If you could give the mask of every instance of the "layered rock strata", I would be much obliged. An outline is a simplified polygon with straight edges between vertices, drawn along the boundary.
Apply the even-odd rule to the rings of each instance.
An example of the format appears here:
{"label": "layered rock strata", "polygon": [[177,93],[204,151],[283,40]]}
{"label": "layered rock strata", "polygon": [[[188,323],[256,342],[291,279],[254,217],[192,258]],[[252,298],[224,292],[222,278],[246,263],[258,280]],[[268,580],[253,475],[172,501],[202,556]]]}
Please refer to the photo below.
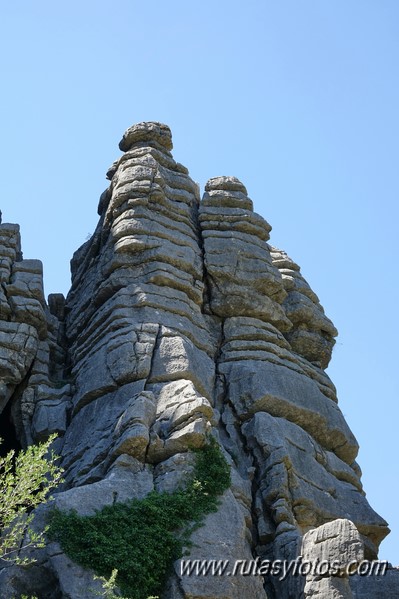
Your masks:
{"label": "layered rock strata", "polygon": [[19,226],[3,223],[0,228],[0,409],[6,411],[8,422],[2,421],[5,425],[9,424],[11,428],[6,437],[7,442],[16,435],[19,444],[23,447],[41,439],[46,439],[52,432],[63,434],[66,429],[71,387],[64,377],[66,358],[66,346],[63,322],[63,296],[50,296],[48,306],[44,298],[42,262],[35,260],[26,260],[22,257]]}
{"label": "layered rock strata", "polygon": [[[123,153],[106,174],[111,183],[99,200],[99,222],[93,235],[72,258],[72,287],[66,299],[57,295],[44,302],[40,262],[22,260],[17,226],[0,224],[1,259],[0,382],[1,406],[12,406],[10,413],[18,440],[23,446],[58,432],[57,446],[65,472],[65,485],[54,498],[59,507],[89,513],[103,505],[145,495],[153,489],[171,491],[183,482],[191,463],[189,448],[202,446],[208,434],[216,436],[231,467],[232,485],[223,497],[218,512],[208,516],[204,526],[193,534],[192,559],[295,559],[300,552],[303,534],[340,517],[352,520],[370,557],[376,556],[379,543],[387,533],[386,523],[368,505],[360,480],[360,470],[355,461],[359,447],[338,406],[335,387],[325,372],[337,332],[296,264],[284,253],[268,244],[271,226],[255,212],[244,185],[233,176],[209,179],[202,199],[186,168],[173,160],[170,128],[158,123],[140,123],[127,130],[119,146]],[[303,584],[295,578],[282,581],[260,576],[203,577],[181,576],[178,562],[164,593],[167,598],[301,597]],[[58,546],[52,544],[40,553],[39,569],[52,580],[53,596],[83,598],[89,573],[79,572],[83,586],[75,587],[65,574],[68,565]],[[0,572],[0,582],[9,594],[24,588],[24,575],[13,567]]]}

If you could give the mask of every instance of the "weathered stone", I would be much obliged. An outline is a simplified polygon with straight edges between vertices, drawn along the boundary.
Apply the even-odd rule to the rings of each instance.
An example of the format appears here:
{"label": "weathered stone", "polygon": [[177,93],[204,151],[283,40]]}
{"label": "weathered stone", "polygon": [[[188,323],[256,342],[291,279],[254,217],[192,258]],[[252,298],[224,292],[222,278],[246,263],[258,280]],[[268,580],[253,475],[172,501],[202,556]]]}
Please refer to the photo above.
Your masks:
{"label": "weathered stone", "polygon": [[142,463],[130,456],[123,455],[116,460],[105,478],[97,482],[70,489],[54,495],[53,504],[62,511],[74,510],[81,515],[92,515],[106,505],[112,505],[117,502],[125,502],[134,498],[144,498],[153,488],[153,478],[151,467]]}
{"label": "weathered stone", "polygon": [[[386,534],[386,523],[369,506],[363,494],[359,490],[359,482],[353,469],[351,483],[336,477],[327,458],[328,453],[308,434],[299,426],[282,418],[275,418],[264,412],[258,412],[251,421],[243,425],[242,429],[258,463],[259,483],[263,506],[260,513],[271,513],[276,527],[283,521],[293,524],[304,532],[311,526],[321,524],[337,515],[351,518],[362,533],[379,542]],[[352,469],[336,457],[336,464],[340,461],[343,472]],[[348,541],[348,536],[344,530],[340,536]],[[342,520],[336,520],[337,526]],[[374,545],[374,554],[378,551]]]}
{"label": "weathered stone", "polygon": [[3,382],[14,384],[18,384],[24,377],[32,363],[37,351],[38,343],[36,330],[29,324],[0,321],[0,374]]}
{"label": "weathered stone", "polygon": [[[303,534],[305,559],[333,559],[337,553],[340,565],[361,558],[363,541],[367,556],[376,557],[379,543],[388,531],[386,523],[370,507],[363,492],[356,458],[358,446],[339,408],[336,389],[325,372],[337,332],[296,263],[283,252],[267,244],[272,227],[255,212],[245,186],[235,177],[216,177],[208,181],[201,201],[199,187],[190,177],[186,168],[173,160],[171,130],[159,122],[137,124],[125,131],[119,148],[125,153],[108,169],[109,186],[99,198],[99,220],[93,236],[76,251],[71,261],[72,287],[66,298],[57,293],[44,300],[41,262],[23,259],[18,225],[0,224],[0,407],[23,447],[58,432],[53,448],[60,453],[66,481],[53,496],[57,507],[89,515],[106,505],[146,496],[150,491],[169,492],[184,487],[193,472],[196,455],[190,450],[204,446],[210,433],[218,440],[231,470],[231,487],[224,495],[217,511],[208,515],[203,526],[193,533],[190,559],[225,559],[233,569],[235,560],[296,560],[300,554]],[[289,576],[284,580],[274,576],[189,576],[181,573],[178,561],[162,595],[166,599],[228,599],[245,597],[289,599],[303,596],[324,599],[398,595],[397,571],[390,570],[389,576],[370,579],[370,587],[359,577],[307,577]],[[35,593],[43,599],[80,599],[92,596],[93,574],[70,562],[55,543],[28,554],[37,558],[37,567],[25,570],[14,566],[0,570],[1,598]],[[36,509],[36,527],[45,526],[46,506]]]}
{"label": "weathered stone", "polygon": [[38,336],[35,328],[27,324],[11,322],[0,320],[0,413],[10,399],[15,389],[25,378],[34,360],[38,347]]}
{"label": "weathered stone", "polygon": [[[197,389],[207,397],[212,397],[214,378],[214,363],[205,353],[198,350],[191,341],[181,336],[172,336],[169,334],[161,337],[159,344],[155,351],[153,361],[149,382],[154,383],[164,381],[166,382],[178,379],[192,380]],[[195,362],[195,370],[191,367]]]}
{"label": "weathered stone", "polygon": [[72,418],[73,426],[69,425],[65,437],[63,447],[63,458],[67,479],[78,478],[81,485],[84,481],[88,483],[103,477],[113,458],[119,453],[116,449],[121,439],[116,432],[119,419],[133,406],[144,390],[144,381],[138,381],[120,387],[118,391],[107,394],[94,400],[83,408]]}
{"label": "weathered stone", "polygon": [[[60,588],[59,576],[53,570],[49,562],[45,563],[35,563],[27,567],[22,568],[17,566],[11,566],[5,567],[0,570],[0,587],[2,599],[13,599],[23,596],[29,597],[36,596],[42,599],[63,599],[69,596],[63,594]],[[80,569],[82,573],[88,580],[88,573]],[[83,594],[79,596],[85,599]],[[77,599],[78,595],[73,595]],[[64,572],[69,571],[65,568]],[[68,561],[72,566],[70,559]],[[64,556],[65,560],[68,559]]]}
{"label": "weathered stone", "polygon": [[349,563],[355,568],[364,558],[363,544],[359,533],[354,524],[349,519],[336,519],[306,533],[303,539],[302,550],[303,559],[307,561],[314,562],[318,559],[321,561],[326,561],[332,564],[334,561],[334,567],[338,570],[336,575],[343,574],[347,574],[346,569]]}
{"label": "weathered stone", "polygon": [[279,269],[287,295],[283,303],[287,316],[294,325],[285,335],[293,350],[311,362],[319,363],[324,369],[328,366],[335,341],[334,339],[338,333],[332,322],[326,316],[317,296],[312,290],[299,271],[299,267],[281,250],[271,247],[271,257],[274,265]]}
{"label": "weathered stone", "polygon": [[353,596],[348,578],[340,578],[334,577],[332,578],[320,578],[314,581],[313,579],[305,584],[304,592],[305,598],[318,599],[353,599]]}
{"label": "weathered stone", "polygon": [[170,458],[165,460],[156,466],[154,470],[154,479],[155,489],[159,492],[172,492],[183,487],[186,481],[189,480],[193,472],[195,463],[195,457],[193,453],[176,453]]}
{"label": "weathered stone", "polygon": [[[380,570],[380,574],[375,573],[369,576],[361,576],[357,575],[349,577],[349,581],[353,595],[353,599],[397,599],[399,586],[399,568],[393,568],[390,564],[386,569],[384,564],[384,570]],[[376,566],[381,567],[377,562]]]}
{"label": "weathered stone", "polygon": [[66,401],[45,401],[38,404],[35,410],[32,422],[32,427],[34,431],[34,436],[37,441],[41,441],[47,439],[51,434],[55,433],[60,434],[65,433],[67,426],[67,412],[69,405]]}
{"label": "weathered stone", "polygon": [[[352,599],[353,596],[349,582],[349,573],[354,572],[363,559],[364,555],[363,546],[359,533],[353,523],[347,519],[337,519],[308,532],[303,538],[302,551],[303,559],[311,565],[312,569],[307,575],[304,591],[305,598],[322,599],[326,597],[334,599]],[[316,567],[317,571],[312,570]]]}
{"label": "weathered stone", "polygon": [[113,455],[127,454],[140,460],[144,461],[149,441],[149,430],[155,418],[156,410],[154,395],[148,391],[143,391],[127,408],[122,414],[118,420],[113,434],[116,439],[113,451]]}
{"label": "weathered stone", "polygon": [[274,416],[282,417],[297,424],[310,434],[325,448],[335,452],[343,460],[350,464],[356,456],[358,448],[357,444],[350,430],[336,404],[322,394],[313,380],[276,364],[264,361],[256,362],[247,361],[243,364],[238,362],[224,364],[222,372],[228,376],[229,384],[229,399],[234,405],[238,415],[244,420],[258,411],[267,412]]}
{"label": "weathered stone", "polygon": [[[238,316],[251,316],[273,323],[282,330],[289,330],[292,326],[280,304],[286,295],[284,290],[281,276],[272,263],[269,250],[266,242],[271,226],[252,214],[252,203],[246,196],[246,189],[238,179],[231,177],[218,177],[207,182],[206,190],[199,213],[205,252],[204,261],[210,293],[210,310],[221,317]],[[215,209],[223,208],[223,222],[215,216]],[[256,235],[260,229],[260,243]]]}
{"label": "weathered stone", "polygon": [[244,597],[250,597],[256,599],[268,599],[263,586],[262,576],[254,576],[232,575],[235,561],[240,559],[249,561],[253,559],[248,542],[248,530],[245,523],[244,513],[235,500],[231,491],[227,491],[217,512],[208,515],[203,526],[194,532],[191,538],[192,542],[189,559],[194,560],[228,560],[230,575],[218,576],[192,576],[181,574],[182,560],[178,560],[175,564],[175,572],[179,580],[179,586],[185,599],[193,597],[200,599],[240,599]]}
{"label": "weathered stone", "polygon": [[97,594],[101,595],[103,588],[102,582],[96,578],[94,572],[84,569],[76,564],[63,553],[57,543],[51,543],[48,550],[50,566],[57,579],[60,591],[60,597],[67,599],[90,599]]}
{"label": "weathered stone", "polygon": [[149,145],[153,142],[155,142],[163,148],[161,149],[170,150],[173,148],[170,128],[163,124],[155,122],[145,122],[131,126],[124,134],[122,140],[119,145],[120,149],[125,152],[131,149],[133,145],[140,142],[144,142],[146,146]]}

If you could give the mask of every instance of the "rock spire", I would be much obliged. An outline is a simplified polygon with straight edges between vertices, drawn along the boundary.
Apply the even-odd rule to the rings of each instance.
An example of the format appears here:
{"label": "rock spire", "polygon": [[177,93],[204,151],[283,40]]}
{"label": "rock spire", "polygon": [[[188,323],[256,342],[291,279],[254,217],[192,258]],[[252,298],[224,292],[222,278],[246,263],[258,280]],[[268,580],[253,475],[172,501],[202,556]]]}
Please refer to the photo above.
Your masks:
{"label": "rock spire", "polygon": [[[296,559],[303,545],[311,553],[309,531],[325,526],[320,533],[327,545],[337,529],[346,548],[346,530],[355,538],[359,552],[373,559],[388,530],[386,522],[369,506],[363,490],[356,458],[359,447],[340,410],[335,388],[326,372],[337,331],[294,261],[269,243],[271,226],[255,212],[244,183],[229,175],[208,180],[203,197],[187,169],[172,158],[172,136],[168,126],[151,121],[128,128],[119,145],[123,154],[106,172],[110,183],[98,202],[99,221],[93,236],[75,252],[71,262],[72,284],[68,296],[54,295],[44,300],[41,262],[22,259],[18,225],[0,224],[0,406],[11,420],[17,441],[24,446],[58,432],[55,448],[61,456],[66,481],[53,500],[62,509],[74,508],[84,515],[113,502],[143,497],[154,489],[171,491],[180,485],[191,465],[190,448],[200,447],[210,433],[216,438],[231,467],[232,486],[224,495],[218,508],[193,535],[191,559]],[[0,571],[2,597],[9,599],[17,592],[38,593],[42,597],[85,598],[94,578],[64,557],[58,546],[51,544],[40,552],[35,578],[14,565]],[[302,596],[305,582],[293,577],[283,581],[262,576],[196,577],[181,574],[177,562],[165,590],[164,598],[227,598],[286,599]],[[305,596],[312,596],[317,581],[306,580]],[[355,596],[346,580],[343,594],[329,596]],[[335,588],[336,581],[322,581],[323,588]]]}

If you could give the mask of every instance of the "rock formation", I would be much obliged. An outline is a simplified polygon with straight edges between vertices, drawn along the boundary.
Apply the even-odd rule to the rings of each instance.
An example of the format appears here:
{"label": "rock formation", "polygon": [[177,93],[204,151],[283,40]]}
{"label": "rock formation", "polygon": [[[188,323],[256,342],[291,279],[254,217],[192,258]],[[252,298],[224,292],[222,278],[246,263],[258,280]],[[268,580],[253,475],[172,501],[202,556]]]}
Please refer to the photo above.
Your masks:
{"label": "rock formation", "polygon": [[[232,486],[224,495],[218,508],[193,535],[192,559],[296,559],[301,550],[303,535],[306,552],[316,527],[331,527],[320,533],[327,544],[332,526],[344,548],[356,536],[357,549],[370,559],[376,558],[379,544],[388,532],[386,522],[370,508],[362,488],[356,457],[359,448],[338,406],[335,387],[326,373],[337,331],[295,263],[283,252],[268,244],[271,226],[255,212],[244,185],[233,176],[209,179],[203,197],[185,167],[173,160],[171,131],[160,123],[139,123],[126,131],[119,146],[123,153],[106,174],[111,183],[99,200],[99,223],[93,235],[72,257],[72,287],[66,299],[55,294],[44,300],[41,262],[22,259],[18,225],[0,224],[0,407],[22,448],[58,432],[55,448],[62,458],[66,481],[53,500],[62,509],[74,508],[86,515],[105,505],[145,495],[153,489],[170,491],[178,486],[190,465],[189,448],[202,446],[208,432],[216,436],[231,467]],[[329,597],[356,596],[357,583],[339,579],[338,589],[327,578],[318,585],[293,576],[281,581],[273,577],[250,576],[210,577],[181,576],[178,562],[165,590],[164,598],[233,598],[284,599],[305,596]],[[11,565],[0,572],[1,596],[9,599],[19,593],[35,593],[42,598],[86,598],[93,575],[72,564],[55,543],[36,553],[37,564],[28,571]],[[361,597],[377,597],[365,587]],[[399,588],[397,571],[390,577]]]}

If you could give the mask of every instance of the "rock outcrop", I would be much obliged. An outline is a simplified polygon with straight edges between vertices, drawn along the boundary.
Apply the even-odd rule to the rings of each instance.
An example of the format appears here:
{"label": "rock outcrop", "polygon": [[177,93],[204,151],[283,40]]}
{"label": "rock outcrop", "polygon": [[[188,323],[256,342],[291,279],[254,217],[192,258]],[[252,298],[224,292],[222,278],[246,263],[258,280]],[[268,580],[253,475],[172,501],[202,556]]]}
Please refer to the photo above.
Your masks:
{"label": "rock outcrop", "polygon": [[[44,301],[41,262],[22,259],[18,226],[0,223],[0,407],[11,423],[21,447],[59,433],[55,448],[61,456],[66,482],[55,496],[57,506],[87,514],[105,505],[145,495],[153,489],[171,491],[178,486],[190,466],[189,448],[202,446],[208,433],[215,435],[231,467],[232,485],[223,497],[218,511],[208,516],[203,527],[194,532],[192,559],[271,559],[295,560],[301,551],[303,534],[307,548],[314,528],[324,525],[327,545],[329,522],[352,521],[337,534],[346,548],[349,529],[368,558],[376,558],[379,544],[388,532],[386,522],[367,504],[356,459],[358,445],[338,406],[335,387],[326,373],[337,331],[295,263],[285,253],[268,244],[271,226],[255,212],[244,185],[233,176],[209,179],[203,197],[185,167],[173,160],[171,131],[160,123],[141,123],[127,130],[119,146],[123,153],[106,174],[111,183],[99,200],[99,223],[91,239],[78,249],[71,260],[72,284],[68,297],[53,295]],[[165,590],[165,598],[289,598],[302,596],[305,581],[294,576],[284,580],[258,576],[198,577],[180,575],[178,564]],[[16,593],[37,593],[42,597],[83,598],[91,575],[69,562],[53,542],[38,555],[36,578],[13,566],[0,571],[1,597],[10,598]],[[306,596],[338,597],[333,589],[321,593],[307,580]],[[349,582],[338,582],[349,593]],[[73,577],[64,574],[69,567],[75,572]],[[47,587],[35,582],[47,578]]]}
{"label": "rock outcrop", "polygon": [[[352,599],[353,597],[349,582],[350,573],[356,569],[364,560],[363,544],[358,531],[351,521],[344,519],[338,519],[310,531],[304,535],[302,543],[302,554],[305,561],[310,564],[323,564],[316,572],[311,571],[307,576],[304,592],[305,597],[311,597],[315,599],[323,599],[327,597],[339,599]],[[333,574],[327,570],[327,565],[332,565]]]}

